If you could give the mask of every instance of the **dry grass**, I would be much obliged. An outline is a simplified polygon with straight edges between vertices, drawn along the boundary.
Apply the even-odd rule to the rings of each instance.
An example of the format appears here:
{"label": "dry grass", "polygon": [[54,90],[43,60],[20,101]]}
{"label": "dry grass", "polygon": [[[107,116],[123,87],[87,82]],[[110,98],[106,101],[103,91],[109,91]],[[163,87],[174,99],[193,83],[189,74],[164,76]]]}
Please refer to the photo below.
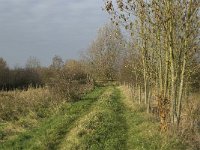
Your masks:
{"label": "dry grass", "polygon": [[120,91],[122,91],[122,92],[126,97],[124,98],[125,106],[129,108],[130,109],[137,111],[142,112],[146,109],[145,108],[143,104],[140,104],[140,105],[136,103],[136,102],[133,98],[131,89],[127,86],[119,86]]}
{"label": "dry grass", "polygon": [[19,133],[26,131],[26,130],[37,126],[41,119],[49,117],[52,113],[54,113],[58,110],[61,105],[62,100],[59,101],[55,100],[47,88],[41,88],[35,89],[30,87],[28,90],[24,91],[18,90],[6,92],[0,92],[0,141],[3,141],[9,138],[11,138]]}
{"label": "dry grass", "polygon": [[3,121],[9,121],[18,120],[23,116],[31,115],[33,113],[37,112],[36,116],[37,115],[39,117],[45,117],[43,113],[46,113],[44,112],[40,112],[45,109],[43,108],[48,108],[55,103],[52,98],[51,94],[49,93],[48,89],[43,88],[33,89],[35,88],[30,88],[26,91],[23,91],[17,90],[9,92],[1,92],[0,95],[0,119]]}
{"label": "dry grass", "polygon": [[193,93],[193,94],[189,96],[188,101],[184,103],[183,108],[182,116],[181,117],[180,132],[181,136],[183,136],[185,140],[185,142],[189,143],[192,147],[192,149],[200,149],[200,94],[198,93]]}

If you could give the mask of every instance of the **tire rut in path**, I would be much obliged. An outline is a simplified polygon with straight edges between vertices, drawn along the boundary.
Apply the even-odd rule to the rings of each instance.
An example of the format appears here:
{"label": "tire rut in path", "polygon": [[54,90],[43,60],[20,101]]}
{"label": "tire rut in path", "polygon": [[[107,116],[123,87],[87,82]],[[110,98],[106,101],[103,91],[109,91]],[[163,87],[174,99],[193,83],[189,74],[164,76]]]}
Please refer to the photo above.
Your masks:
{"label": "tire rut in path", "polygon": [[[59,146],[63,140],[64,138],[76,124],[77,120],[81,120],[79,119],[81,118],[88,114],[93,106],[105,92],[106,88],[102,89],[104,90],[101,89],[100,94],[96,97],[91,98],[89,99],[94,99],[88,104],[85,108],[79,109],[83,111],[80,111],[78,117],[77,117],[74,119],[73,120],[70,124],[70,126],[68,122],[67,125],[64,123],[63,124],[61,128],[60,128],[56,134],[55,139],[52,140],[48,142],[47,147],[47,148],[52,150],[56,150],[60,147]],[[87,97],[86,99],[88,99]],[[80,102],[81,104],[81,101]],[[84,105],[83,106],[84,108]]]}
{"label": "tire rut in path", "polygon": [[74,123],[74,127],[66,134],[65,138],[59,147],[59,149],[74,150],[74,149],[89,150],[89,149],[96,150],[108,149],[113,150],[117,149],[120,150],[125,150],[126,148],[127,130],[127,126],[126,121],[124,118],[124,107],[121,102],[121,97],[118,89],[117,89],[113,87],[109,87],[106,91],[100,98],[91,108],[89,113],[85,115]]}
{"label": "tire rut in path", "polygon": [[92,92],[85,97],[82,101],[76,102],[65,108],[66,110],[54,116],[53,116],[45,121],[38,127],[34,129],[28,131],[18,136],[17,138],[2,144],[0,147],[1,150],[6,149],[4,150],[11,149],[49,149],[53,150],[58,148],[55,148],[59,145],[65,135],[70,129],[75,121],[86,114],[87,114],[90,108],[104,92],[106,88],[101,88]]}

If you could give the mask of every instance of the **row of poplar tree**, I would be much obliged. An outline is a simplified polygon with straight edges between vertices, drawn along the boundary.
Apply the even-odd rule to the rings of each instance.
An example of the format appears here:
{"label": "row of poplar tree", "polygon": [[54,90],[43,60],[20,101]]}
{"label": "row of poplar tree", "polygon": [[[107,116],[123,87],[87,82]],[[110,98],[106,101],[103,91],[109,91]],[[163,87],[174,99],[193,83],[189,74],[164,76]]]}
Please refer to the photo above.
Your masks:
{"label": "row of poplar tree", "polygon": [[187,99],[188,93],[194,89],[195,82],[198,82],[199,71],[199,8],[200,4],[198,0],[119,0],[105,0],[105,9],[109,14],[113,23],[117,26],[123,26],[125,30],[124,32],[128,33],[129,42],[126,46],[131,48],[132,57],[129,64],[132,69],[132,77],[135,77],[133,86],[141,88],[144,94],[144,101],[147,106],[148,113],[150,110],[151,99],[150,98],[152,93],[157,94],[163,101],[168,99],[170,107],[169,111],[170,115],[170,122],[174,125],[179,125],[181,118],[182,107],[183,101]]}

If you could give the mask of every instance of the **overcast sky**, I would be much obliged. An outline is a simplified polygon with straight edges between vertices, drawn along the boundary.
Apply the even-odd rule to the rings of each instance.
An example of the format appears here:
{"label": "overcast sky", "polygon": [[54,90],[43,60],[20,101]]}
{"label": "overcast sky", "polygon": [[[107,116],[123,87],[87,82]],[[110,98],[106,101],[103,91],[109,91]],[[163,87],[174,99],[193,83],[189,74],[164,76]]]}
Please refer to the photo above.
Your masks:
{"label": "overcast sky", "polygon": [[58,55],[64,59],[75,58],[79,58],[80,54],[80,51],[86,50],[88,46],[96,35],[99,27],[103,25],[108,21],[108,17],[103,10],[102,12],[103,0],[0,0],[0,57],[3,57],[11,67],[16,65],[20,66],[24,66],[25,63],[30,56],[34,56],[38,58],[42,65],[46,65],[50,64],[53,56]]}

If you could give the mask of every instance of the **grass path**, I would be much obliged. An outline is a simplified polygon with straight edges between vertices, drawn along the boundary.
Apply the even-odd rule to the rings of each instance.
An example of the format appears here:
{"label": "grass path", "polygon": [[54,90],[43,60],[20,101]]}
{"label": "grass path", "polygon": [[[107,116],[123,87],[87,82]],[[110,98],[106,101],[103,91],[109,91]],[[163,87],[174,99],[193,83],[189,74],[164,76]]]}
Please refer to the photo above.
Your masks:
{"label": "grass path", "polygon": [[113,86],[108,86],[110,87],[98,88],[83,98],[83,100],[63,106],[63,110],[59,114],[55,115],[43,122],[36,128],[19,135],[14,139],[1,143],[0,150],[183,150],[187,148],[179,140],[162,135],[158,130],[158,123],[151,117],[146,114],[143,108],[136,104],[128,97],[126,91],[122,88],[117,88]]}
{"label": "grass path", "polygon": [[62,150],[116,150],[120,149],[122,150],[126,150],[126,141],[127,137],[126,132],[127,127],[126,120],[124,120],[124,108],[120,100],[120,91],[113,87],[110,87],[101,97],[93,107],[89,113],[81,118],[77,121],[75,127],[70,130],[61,144],[59,148]]}

